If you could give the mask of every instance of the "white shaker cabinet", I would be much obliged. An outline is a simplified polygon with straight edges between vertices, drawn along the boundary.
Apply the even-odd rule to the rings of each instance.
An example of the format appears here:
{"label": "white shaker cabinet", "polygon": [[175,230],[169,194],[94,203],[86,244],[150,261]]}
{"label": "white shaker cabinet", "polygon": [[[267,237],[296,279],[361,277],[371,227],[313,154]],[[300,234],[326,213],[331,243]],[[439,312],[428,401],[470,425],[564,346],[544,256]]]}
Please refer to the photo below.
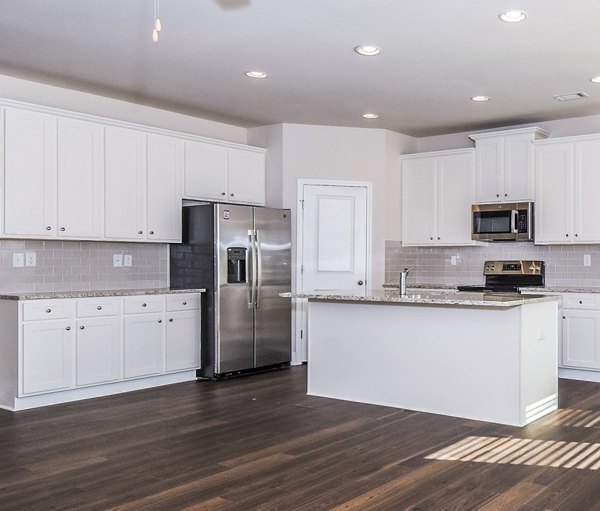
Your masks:
{"label": "white shaker cabinet", "polygon": [[75,356],[76,378],[76,385],[80,386],[115,381],[121,378],[122,345],[121,324],[121,316],[110,316],[108,317],[98,317],[79,319],[76,324]]}
{"label": "white shaker cabinet", "polygon": [[265,205],[265,150],[252,149],[230,148],[208,143],[185,141],[184,172],[184,197],[191,199],[200,199],[213,201]]}
{"label": "white shaker cabinet", "polygon": [[476,203],[533,201],[535,197],[534,172],[535,153],[533,141],[546,138],[550,135],[540,128],[523,128],[519,129],[470,135],[471,139],[476,142]]}
{"label": "white shaker cabinet", "polygon": [[402,244],[406,246],[455,245],[472,245],[476,243],[471,240],[471,206],[474,200],[474,151],[471,149],[418,154],[402,157]]}
{"label": "white shaker cabinet", "polygon": [[564,309],[563,307],[562,314],[563,323],[562,344],[563,348],[562,359],[562,365],[566,367],[590,369],[600,369],[600,311],[594,310],[586,310]]}
{"label": "white shaker cabinet", "polygon": [[200,366],[199,361],[199,352],[198,333],[200,330],[200,325],[198,311],[193,311],[172,312],[168,312],[166,318],[166,371],[171,371],[197,368]]}
{"label": "white shaker cabinet", "polygon": [[596,194],[600,187],[600,136],[587,136],[545,141],[536,146],[536,178],[537,196],[535,216],[536,244],[600,243],[600,202]]}
{"label": "white shaker cabinet", "polygon": [[26,110],[7,108],[4,113],[4,222],[3,231],[6,236],[29,236],[36,237],[57,236],[56,216],[56,186],[57,172],[56,149],[56,117]]}
{"label": "white shaker cabinet", "polygon": [[165,332],[164,327],[164,316],[161,312],[128,316],[124,317],[124,378],[146,376],[161,373],[163,369]]}
{"label": "white shaker cabinet", "polygon": [[71,358],[73,338],[73,322],[69,320],[50,320],[30,323],[23,325],[22,352],[22,388],[23,394],[40,393],[68,388],[72,385],[71,368]]}

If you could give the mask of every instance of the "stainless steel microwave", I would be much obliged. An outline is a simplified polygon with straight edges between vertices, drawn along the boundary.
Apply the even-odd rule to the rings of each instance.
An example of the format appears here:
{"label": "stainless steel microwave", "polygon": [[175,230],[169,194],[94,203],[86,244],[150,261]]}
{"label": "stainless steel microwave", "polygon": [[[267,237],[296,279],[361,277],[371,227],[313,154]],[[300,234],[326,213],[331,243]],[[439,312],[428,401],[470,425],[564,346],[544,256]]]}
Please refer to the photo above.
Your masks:
{"label": "stainless steel microwave", "polygon": [[533,228],[533,202],[516,203],[477,204],[472,206],[472,239],[478,241],[533,241],[534,237]]}

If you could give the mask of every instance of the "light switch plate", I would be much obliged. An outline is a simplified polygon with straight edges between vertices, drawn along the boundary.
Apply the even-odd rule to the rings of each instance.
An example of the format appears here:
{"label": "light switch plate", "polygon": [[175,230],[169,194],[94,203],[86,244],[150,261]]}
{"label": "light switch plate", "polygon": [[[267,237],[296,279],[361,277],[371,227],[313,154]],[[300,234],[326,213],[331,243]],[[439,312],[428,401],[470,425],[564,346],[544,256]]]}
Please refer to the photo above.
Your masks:
{"label": "light switch plate", "polygon": [[116,267],[122,267],[123,265],[123,255],[121,254],[113,254],[113,266]]}
{"label": "light switch plate", "polygon": [[25,262],[26,266],[31,267],[35,267],[36,265],[36,254],[35,252],[25,253]]}
{"label": "light switch plate", "polygon": [[128,254],[124,255],[124,266],[127,267],[131,267],[132,265],[132,256],[131,254]]}
{"label": "light switch plate", "polygon": [[22,253],[13,253],[13,267],[24,267],[24,254]]}

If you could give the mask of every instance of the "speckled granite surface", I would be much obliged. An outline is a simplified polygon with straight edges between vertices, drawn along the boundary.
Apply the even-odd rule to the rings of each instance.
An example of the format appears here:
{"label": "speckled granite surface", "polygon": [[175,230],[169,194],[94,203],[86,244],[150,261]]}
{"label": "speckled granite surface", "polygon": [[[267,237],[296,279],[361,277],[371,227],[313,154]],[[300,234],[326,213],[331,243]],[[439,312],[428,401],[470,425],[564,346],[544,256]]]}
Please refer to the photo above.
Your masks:
{"label": "speckled granite surface", "polygon": [[523,290],[539,293],[547,292],[562,293],[600,293],[600,287],[558,287],[549,286],[541,288],[527,288]]}
{"label": "speckled granite surface", "polygon": [[438,292],[434,291],[411,293],[401,296],[395,291],[389,290],[387,291],[369,291],[366,296],[353,295],[351,291],[339,291],[338,294],[324,295],[305,293],[281,293],[280,296],[290,298],[304,298],[316,301],[333,301],[395,304],[399,305],[412,304],[484,307],[499,308],[505,308],[519,306],[531,303],[551,301],[555,301],[559,298],[552,296],[509,294],[496,293],[492,294],[480,293],[469,293],[465,292],[457,293]]}
{"label": "speckled granite surface", "polygon": [[[457,285],[439,284],[411,284],[407,286],[407,289],[435,289],[453,291],[457,291]],[[399,289],[399,283],[386,283],[382,285],[384,289]]]}
{"label": "speckled granite surface", "polygon": [[117,296],[133,296],[148,295],[171,294],[193,293],[204,292],[206,289],[180,289],[158,288],[152,289],[132,289],[84,291],[57,292],[37,293],[16,293],[0,294],[0,299],[17,300],[63,299],[68,298],[87,298]]}

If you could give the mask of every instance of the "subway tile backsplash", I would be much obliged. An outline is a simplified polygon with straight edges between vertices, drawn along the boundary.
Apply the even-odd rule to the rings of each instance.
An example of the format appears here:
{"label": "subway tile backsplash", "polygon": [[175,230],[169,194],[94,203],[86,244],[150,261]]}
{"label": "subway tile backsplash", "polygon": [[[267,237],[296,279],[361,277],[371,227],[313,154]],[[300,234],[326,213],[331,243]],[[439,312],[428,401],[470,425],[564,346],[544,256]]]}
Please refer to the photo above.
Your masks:
{"label": "subway tile backsplash", "polygon": [[[483,276],[483,263],[487,260],[499,260],[524,259],[543,260],[546,264],[546,286],[600,287],[600,245],[537,246],[530,242],[499,242],[491,243],[486,246],[468,247],[402,247],[401,242],[386,240],[385,277],[387,283],[398,283],[400,273],[404,267],[413,267],[408,283],[463,285],[482,284],[485,280]],[[584,254],[591,255],[591,266],[584,266],[583,259]],[[452,256],[457,256],[456,266],[451,264]]]}
{"label": "subway tile backsplash", "polygon": [[[62,241],[14,240],[0,240],[0,292],[37,292],[155,288],[168,287],[168,244],[160,244]],[[13,268],[13,253],[36,252],[36,267]],[[133,267],[113,267],[113,254],[131,254],[133,259]]]}

